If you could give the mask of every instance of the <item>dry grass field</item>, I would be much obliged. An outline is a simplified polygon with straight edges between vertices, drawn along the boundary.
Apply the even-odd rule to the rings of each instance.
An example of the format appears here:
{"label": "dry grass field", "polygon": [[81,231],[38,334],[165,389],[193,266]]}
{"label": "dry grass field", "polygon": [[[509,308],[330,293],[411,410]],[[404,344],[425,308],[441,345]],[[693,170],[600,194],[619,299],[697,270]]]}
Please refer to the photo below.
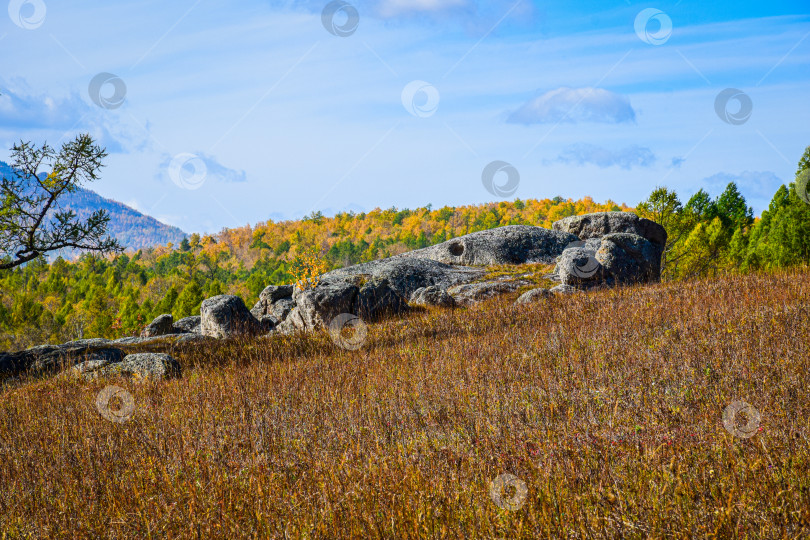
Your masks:
{"label": "dry grass field", "polygon": [[[364,346],[354,352],[337,347],[326,333],[222,343],[173,353],[184,366],[184,378],[164,382],[39,380],[9,386],[0,393],[0,538],[798,538],[810,536],[810,399],[807,392],[810,361],[810,274],[807,270],[608,290],[553,298],[520,308],[502,297],[468,309],[420,311],[370,327]],[[96,399],[108,383],[125,388],[133,400],[116,423],[101,415]],[[752,407],[726,421],[742,401]]]}

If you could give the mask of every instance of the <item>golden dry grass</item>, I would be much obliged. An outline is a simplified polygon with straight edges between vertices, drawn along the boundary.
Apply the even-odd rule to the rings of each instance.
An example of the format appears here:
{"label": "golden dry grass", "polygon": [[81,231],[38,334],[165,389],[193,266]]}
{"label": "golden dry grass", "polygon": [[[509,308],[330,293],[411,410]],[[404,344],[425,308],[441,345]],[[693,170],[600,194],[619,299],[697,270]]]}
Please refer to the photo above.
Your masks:
{"label": "golden dry grass", "polygon": [[[83,383],[53,378],[8,388],[0,396],[0,528],[3,538],[719,538],[797,538],[810,535],[810,465],[807,381],[810,349],[810,273],[805,271],[629,288],[558,297],[520,308],[500,298],[467,310],[417,312],[370,328],[365,347],[353,352],[335,347],[327,334],[266,339],[174,352],[186,370],[183,379],[154,383],[115,382],[134,396],[135,412],[129,421],[117,424],[101,417],[94,401],[106,382]],[[722,424],[723,409],[740,399],[758,409],[762,420],[751,438],[733,436]],[[493,499],[489,483],[506,472],[526,483],[525,500],[512,488]]]}

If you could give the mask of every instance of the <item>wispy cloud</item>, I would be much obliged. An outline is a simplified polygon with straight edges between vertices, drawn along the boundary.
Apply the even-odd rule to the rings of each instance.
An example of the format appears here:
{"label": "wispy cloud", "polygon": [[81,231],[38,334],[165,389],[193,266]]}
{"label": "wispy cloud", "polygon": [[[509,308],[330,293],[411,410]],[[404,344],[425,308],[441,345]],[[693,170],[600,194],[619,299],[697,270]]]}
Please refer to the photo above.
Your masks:
{"label": "wispy cloud", "polygon": [[[224,165],[214,156],[205,152],[199,152],[192,154],[187,154],[187,161],[193,167],[192,158],[200,160],[204,165],[204,170],[198,170],[194,168],[187,172],[194,174],[199,173],[203,178],[197,181],[207,181],[212,180],[224,183],[241,183],[247,181],[247,176],[245,171],[231,168]],[[164,154],[156,177],[170,181],[174,180],[170,177],[170,169],[176,157]]]}
{"label": "wispy cloud", "polygon": [[508,116],[507,123],[525,124],[594,122],[609,123],[635,122],[636,114],[627,97],[599,88],[576,88],[563,87],[547,92],[529,101]]}
{"label": "wispy cloud", "polygon": [[738,174],[734,174],[722,172],[713,175],[704,179],[702,183],[708,187],[711,192],[721,192],[729,183],[734,182],[744,196],[754,199],[771,198],[780,185],[784,183],[776,174],[770,171],[744,171]]}
{"label": "wispy cloud", "polygon": [[47,141],[54,145],[79,133],[89,133],[97,143],[106,148],[108,153],[123,153],[144,148],[146,144],[146,134],[142,128],[137,128],[110,111],[104,110],[83,100],[75,90],[66,96],[55,96],[31,92],[23,79],[10,84],[0,80],[0,133],[5,131],[12,132],[15,138],[19,138],[21,131],[28,137],[31,131],[35,131],[61,135],[61,141],[53,137]]}
{"label": "wispy cloud", "polygon": [[583,166],[589,164],[604,168],[615,166],[628,170],[634,167],[650,167],[658,160],[650,149],[636,145],[617,150],[612,150],[599,146],[583,143],[579,143],[570,146],[562,151],[555,161],[561,163]]}
{"label": "wispy cloud", "polygon": [[82,119],[82,117],[90,112],[90,107],[75,93],[63,98],[56,98],[41,94],[28,94],[16,89],[9,88],[7,84],[0,82],[0,125],[6,128],[43,129],[69,129]]}

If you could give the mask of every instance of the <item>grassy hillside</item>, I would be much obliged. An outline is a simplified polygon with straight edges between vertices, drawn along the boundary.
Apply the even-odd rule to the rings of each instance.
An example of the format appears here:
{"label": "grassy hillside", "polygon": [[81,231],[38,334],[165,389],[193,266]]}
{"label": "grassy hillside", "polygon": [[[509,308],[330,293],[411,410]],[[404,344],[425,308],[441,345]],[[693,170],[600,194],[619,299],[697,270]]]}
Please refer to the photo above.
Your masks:
{"label": "grassy hillside", "polygon": [[[355,353],[336,347],[325,333],[221,343],[203,349],[173,350],[186,371],[182,380],[139,384],[117,382],[134,396],[133,418],[121,424],[102,419],[94,402],[105,384],[51,379],[5,390],[0,401],[0,526],[10,537],[223,538],[249,537],[290,538],[638,538],[642,537],[797,538],[810,534],[810,402],[805,388],[810,359],[810,274],[806,270],[733,276],[563,296],[518,309],[504,299],[453,311],[423,311],[371,327],[365,345]],[[722,423],[724,409],[739,399],[752,404],[762,416],[745,437],[733,436]],[[507,472],[525,484],[525,499],[514,488],[491,496],[490,482]]]}

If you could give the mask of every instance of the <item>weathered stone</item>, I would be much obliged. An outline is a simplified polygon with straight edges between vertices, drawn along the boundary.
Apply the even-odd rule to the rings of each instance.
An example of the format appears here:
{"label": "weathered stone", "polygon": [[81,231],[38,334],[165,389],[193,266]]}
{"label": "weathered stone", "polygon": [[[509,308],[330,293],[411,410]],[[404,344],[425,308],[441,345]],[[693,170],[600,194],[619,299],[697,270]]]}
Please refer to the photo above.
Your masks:
{"label": "weathered stone", "polygon": [[414,291],[409,300],[409,304],[420,306],[435,306],[449,308],[455,307],[456,303],[452,296],[444,289],[434,286],[420,288]]}
{"label": "weathered stone", "polygon": [[356,297],[360,288],[349,279],[326,279],[322,278],[315,287],[302,290],[297,288],[292,296],[296,304],[296,309],[301,318],[305,330],[310,330],[326,328],[331,320],[336,316],[342,313],[352,313]]}
{"label": "weathered stone", "polygon": [[261,324],[248,310],[241,298],[231,295],[219,295],[202,301],[201,310],[201,334],[217,338],[229,338],[241,335],[255,335],[261,333],[262,329]]}
{"label": "weathered stone", "polygon": [[575,236],[566,232],[551,230],[535,226],[519,225],[510,225],[464,235],[436,245],[402,254],[400,257],[428,259],[455,265],[486,265],[536,263],[552,263],[570,242],[578,240]]}
{"label": "weathered stone", "polygon": [[185,317],[175,322],[173,326],[174,333],[201,333],[201,316],[188,316],[190,317]]}
{"label": "weathered stone", "polygon": [[27,374],[36,376],[52,373],[86,360],[114,360],[123,358],[124,354],[122,350],[107,346],[111,341],[104,339],[97,340],[79,340],[75,342],[58,345],[44,345],[13,353],[0,353],[0,373],[11,375]]}
{"label": "weathered stone", "polygon": [[322,279],[327,280],[335,278],[357,277],[368,280],[374,279],[378,280],[387,279],[392,288],[404,298],[409,298],[415,290],[422,287],[435,286],[445,289],[453,285],[473,281],[486,273],[482,269],[451,265],[428,259],[411,258],[400,256],[395,256],[388,258],[369,262],[335,270],[323,275]]}
{"label": "weathered stone", "polygon": [[524,280],[507,281],[503,280],[493,280],[484,282],[464,284],[451,287],[447,291],[453,298],[458,305],[469,305],[503,294],[513,292],[524,286],[528,285],[532,283]]}
{"label": "weathered stone", "polygon": [[585,247],[578,247],[567,248],[559,258],[555,270],[560,277],[563,284],[574,286],[597,282],[604,279],[604,270],[596,257],[596,251]]}
{"label": "weathered stone", "polygon": [[155,378],[166,379],[180,376],[182,371],[179,363],[170,355],[162,353],[135,353],[127,356],[117,361],[108,361],[91,359],[73,367],[73,374],[88,379],[117,376],[130,377],[138,379]]}
{"label": "weathered stone", "polygon": [[277,325],[286,319],[286,318],[295,306],[295,302],[290,298],[283,298],[276,301],[271,305],[268,315],[272,317]]}
{"label": "weathered stone", "polygon": [[[268,286],[259,294],[259,299],[250,311],[259,321],[264,316],[269,315],[273,315],[272,310],[272,305],[282,300],[291,298],[295,287],[291,285],[282,285],[280,286]],[[276,322],[280,322],[279,318]]]}
{"label": "weathered stone", "polygon": [[376,321],[381,319],[386,316],[395,315],[407,311],[408,307],[406,300],[398,293],[393,289],[387,279],[382,279],[378,280],[371,280],[362,285],[358,293],[356,301],[351,313],[355,314],[365,321]]}
{"label": "weathered stone", "polygon": [[624,233],[614,233],[602,237],[600,246],[595,257],[607,273],[614,279],[616,284],[633,284],[659,281],[660,277],[660,256],[658,248],[653,244],[639,235]]}
{"label": "weathered stone", "polygon": [[561,231],[573,234],[583,240],[591,238],[599,238],[612,233],[631,233],[642,237],[655,244],[662,250],[667,240],[666,230],[659,224],[630,212],[602,212],[583,215],[566,217],[552,224],[554,230]]}
{"label": "weathered stone", "polygon": [[538,289],[533,289],[524,293],[516,300],[515,304],[522,305],[526,304],[530,304],[540,300],[545,299],[553,295],[549,290],[542,288],[536,288]]}
{"label": "weathered stone", "polygon": [[146,337],[139,337],[130,336],[116,339],[112,341],[113,344],[120,345],[140,345],[154,343],[174,343],[182,340],[189,341],[189,338],[197,337],[201,334],[189,333],[184,332],[182,333],[173,333],[160,336]]}
{"label": "weathered stone", "polygon": [[142,337],[155,337],[173,333],[173,316],[170,314],[162,314],[157,317],[148,325],[144,328],[141,334]]}
{"label": "weathered stone", "polygon": [[307,328],[303,318],[298,308],[294,307],[289,313],[285,319],[275,327],[275,332],[281,334],[291,334],[293,333],[307,330]]}

